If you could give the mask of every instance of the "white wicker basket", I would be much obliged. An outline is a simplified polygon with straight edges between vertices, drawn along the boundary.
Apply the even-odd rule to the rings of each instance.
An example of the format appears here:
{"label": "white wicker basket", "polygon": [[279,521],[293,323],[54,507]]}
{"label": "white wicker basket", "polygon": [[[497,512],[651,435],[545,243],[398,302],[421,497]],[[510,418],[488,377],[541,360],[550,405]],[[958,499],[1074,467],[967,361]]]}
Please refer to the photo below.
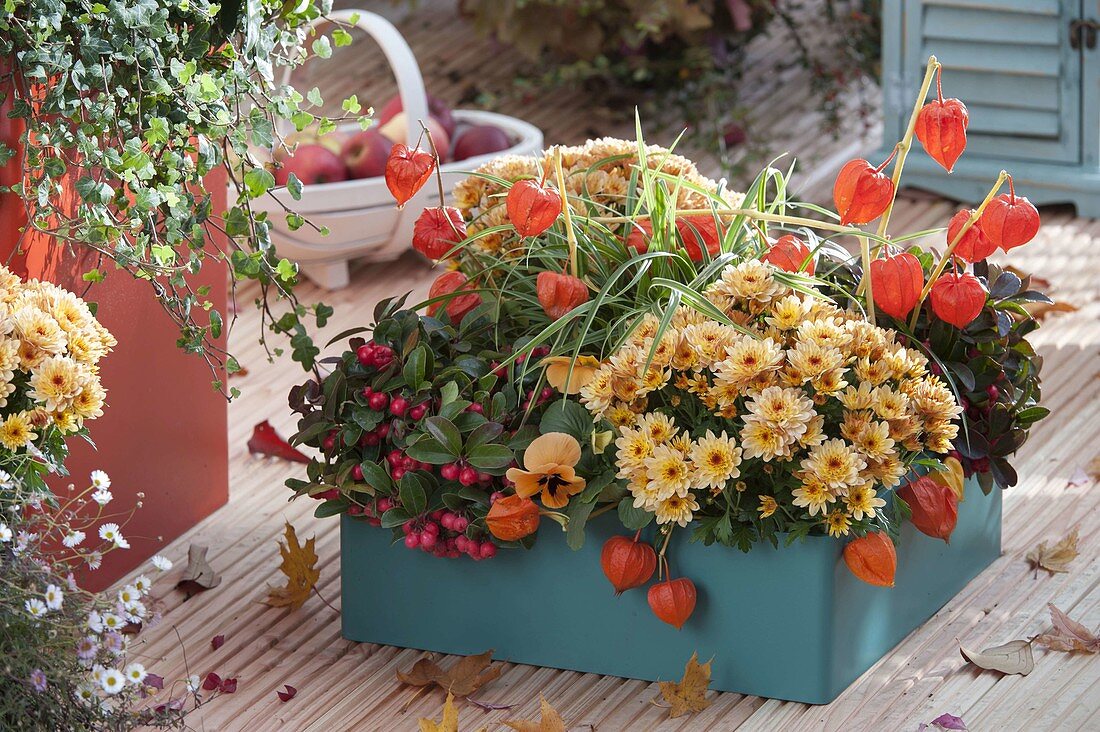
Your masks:
{"label": "white wicker basket", "polygon": [[[265,197],[253,202],[253,208],[268,211],[272,226],[271,236],[279,254],[298,263],[305,276],[326,289],[339,289],[349,284],[348,259],[359,258],[369,261],[388,261],[398,257],[410,248],[414,222],[424,208],[439,205],[438,187],[430,183],[402,208],[398,209],[382,177],[303,186],[301,200],[294,201],[284,188],[273,193],[277,201]],[[384,18],[368,11],[344,10],[332,13],[332,19],[348,23],[352,21],[379,45],[393,70],[408,123],[407,139],[416,140],[420,133],[419,121],[428,119],[428,102],[422,77],[413,53],[399,32]],[[457,127],[479,124],[491,124],[505,131],[514,143],[508,150],[443,164],[441,168],[445,190],[449,190],[469,172],[495,157],[508,154],[537,155],[543,148],[543,133],[531,124],[509,116],[481,111],[455,110],[453,114]],[[308,224],[292,232],[287,228],[283,208],[279,202],[320,228],[327,227],[330,234],[323,236]]]}

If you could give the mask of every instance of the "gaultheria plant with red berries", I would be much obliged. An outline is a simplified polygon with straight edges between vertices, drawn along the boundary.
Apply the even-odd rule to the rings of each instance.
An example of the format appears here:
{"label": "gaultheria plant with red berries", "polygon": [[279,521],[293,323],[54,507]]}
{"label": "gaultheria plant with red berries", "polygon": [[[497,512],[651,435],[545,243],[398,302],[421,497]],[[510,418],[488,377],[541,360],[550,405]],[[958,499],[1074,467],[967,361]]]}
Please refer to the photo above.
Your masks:
{"label": "gaultheria plant with red berries", "polygon": [[[406,307],[402,298],[380,304],[367,341],[355,331],[343,356],[324,361],[331,373],[293,389],[290,406],[302,416],[293,442],[318,448],[304,479],[287,482],[296,494],[319,498],[318,515],[346,514],[390,530],[409,548],[445,557],[491,558],[499,549],[534,546],[547,520],[564,528],[569,546],[582,546],[586,523],[604,514],[629,532],[605,541],[600,558],[610,592],[644,587],[655,616],[677,628],[691,620],[699,578],[682,577],[669,550],[672,532],[687,529],[694,540],[742,548],[816,535],[856,542],[846,556],[857,577],[880,586],[892,585],[901,522],[949,541],[966,474],[978,474],[984,488],[1016,482],[1008,460],[1046,410],[1038,405],[1038,358],[1025,336],[1038,325],[1022,304],[1046,299],[1018,276],[985,260],[992,250],[1016,247],[1035,234],[1037,214],[1004,172],[983,202],[953,217],[942,253],[898,248],[929,233],[893,234],[887,229],[906,156],[916,135],[948,168],[965,149],[966,109],[957,99],[923,103],[940,66],[932,59],[906,136],[881,165],[859,159],[843,166],[834,189],[838,215],[790,199],[787,173],[769,166],[744,193],[730,192],[668,149],[609,139],[550,149],[538,158],[503,157],[482,167],[454,189],[454,207],[427,211],[416,249],[444,265],[425,302]],[[429,180],[405,175],[414,149],[393,160],[395,177],[412,183],[395,193],[400,201]]]}

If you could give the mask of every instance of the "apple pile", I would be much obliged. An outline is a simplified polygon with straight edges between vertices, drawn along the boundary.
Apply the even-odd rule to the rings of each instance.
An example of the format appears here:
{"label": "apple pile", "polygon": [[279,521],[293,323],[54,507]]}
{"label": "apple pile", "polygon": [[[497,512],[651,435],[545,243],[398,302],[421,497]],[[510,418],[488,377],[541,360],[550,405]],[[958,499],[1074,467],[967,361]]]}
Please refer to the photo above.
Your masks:
{"label": "apple pile", "polygon": [[[277,184],[285,186],[292,172],[305,185],[326,183],[383,176],[390,151],[394,144],[407,144],[407,120],[399,96],[393,96],[382,108],[375,125],[364,131],[339,130],[323,136],[313,132],[301,133],[294,138],[294,153],[279,151],[275,157],[274,176]],[[492,125],[465,125],[459,129],[449,106],[439,98],[428,95],[429,118],[426,123],[442,161],[460,161],[476,156],[502,152],[513,144],[505,130]]]}

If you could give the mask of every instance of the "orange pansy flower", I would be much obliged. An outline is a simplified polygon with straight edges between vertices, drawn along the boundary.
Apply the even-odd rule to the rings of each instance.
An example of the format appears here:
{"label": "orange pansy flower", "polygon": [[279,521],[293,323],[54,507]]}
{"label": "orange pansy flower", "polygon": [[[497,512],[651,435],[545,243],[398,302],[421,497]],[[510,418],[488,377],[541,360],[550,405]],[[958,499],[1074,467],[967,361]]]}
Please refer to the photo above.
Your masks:
{"label": "orange pansy flower", "polygon": [[[545,372],[548,383],[560,392],[566,394],[576,394],[593,379],[600,365],[599,361],[592,356],[580,355],[573,361],[572,357],[566,356],[558,356],[545,358],[539,363],[547,368]],[[572,364],[572,373],[569,372]]]}
{"label": "orange pansy flower", "polygon": [[574,468],[581,456],[580,444],[573,436],[564,433],[552,432],[540,436],[533,441],[524,453],[524,469],[512,468],[507,471],[507,478],[515,484],[516,494],[526,498],[541,494],[542,503],[549,508],[562,508],[566,506],[570,497],[584,490],[586,481],[576,475]]}

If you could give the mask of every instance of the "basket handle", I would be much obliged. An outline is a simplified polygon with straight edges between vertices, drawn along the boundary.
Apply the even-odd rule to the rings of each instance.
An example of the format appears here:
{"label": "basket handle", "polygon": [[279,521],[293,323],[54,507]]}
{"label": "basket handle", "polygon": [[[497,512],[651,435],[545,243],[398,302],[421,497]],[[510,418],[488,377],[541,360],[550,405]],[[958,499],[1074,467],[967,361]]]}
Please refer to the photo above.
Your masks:
{"label": "basket handle", "polygon": [[[394,73],[403,110],[406,116],[406,143],[413,142],[418,139],[420,132],[419,120],[428,120],[429,112],[426,92],[418,64],[411,49],[403,37],[389,21],[378,14],[363,10],[346,9],[333,12],[326,18],[316,18],[308,25],[312,29],[333,21],[353,24],[368,34],[382,50]],[[288,66],[283,73],[283,84],[289,83],[292,69]]]}

